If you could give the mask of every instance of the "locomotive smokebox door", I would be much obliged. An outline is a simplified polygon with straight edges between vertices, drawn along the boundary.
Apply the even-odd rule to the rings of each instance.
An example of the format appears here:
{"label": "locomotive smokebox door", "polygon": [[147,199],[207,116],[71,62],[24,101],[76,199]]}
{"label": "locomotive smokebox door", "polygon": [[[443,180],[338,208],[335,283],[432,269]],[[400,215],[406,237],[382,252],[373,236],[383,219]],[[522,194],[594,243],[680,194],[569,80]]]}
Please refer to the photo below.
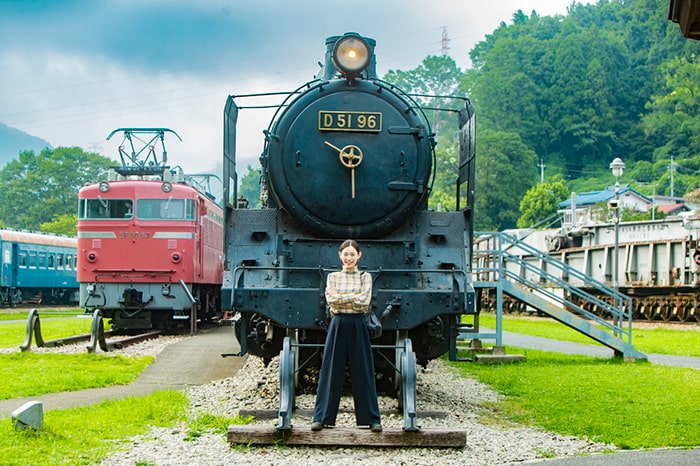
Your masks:
{"label": "locomotive smokebox door", "polygon": [[[379,81],[335,79],[318,85],[304,93],[288,106],[274,125],[263,162],[268,171],[273,193],[278,204],[307,231],[323,236],[369,238],[381,236],[397,228],[410,213],[426,205],[433,158],[424,156],[432,151],[432,139],[418,114],[398,95]],[[363,67],[374,63],[374,54],[364,60],[354,74],[370,73]],[[347,35],[338,38],[334,48],[345,50],[338,42],[349,40]],[[372,47],[359,54],[374,52]],[[346,71],[336,69],[345,76]]]}

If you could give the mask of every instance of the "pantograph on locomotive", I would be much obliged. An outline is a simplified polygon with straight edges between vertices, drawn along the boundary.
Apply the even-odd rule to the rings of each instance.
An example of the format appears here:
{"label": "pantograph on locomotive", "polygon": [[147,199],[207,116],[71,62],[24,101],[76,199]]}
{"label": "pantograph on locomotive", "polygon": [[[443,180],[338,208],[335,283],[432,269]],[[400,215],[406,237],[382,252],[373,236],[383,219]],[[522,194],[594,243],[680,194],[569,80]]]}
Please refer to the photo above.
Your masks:
{"label": "pantograph on locomotive", "polygon": [[[121,165],[114,168],[108,179],[83,187],[79,193],[78,230],[78,280],[80,284],[80,303],[88,313],[100,309],[103,316],[112,319],[113,330],[172,330],[187,324],[195,332],[197,320],[207,320],[220,314],[220,291],[223,269],[223,211],[208,190],[214,175],[185,175],[181,168],[168,166],[164,140],[167,133],[180,137],[168,128],[120,128],[109,134],[108,141],[115,133],[123,133],[123,139],[119,147]],[[162,149],[159,155],[155,149],[159,143]]]}

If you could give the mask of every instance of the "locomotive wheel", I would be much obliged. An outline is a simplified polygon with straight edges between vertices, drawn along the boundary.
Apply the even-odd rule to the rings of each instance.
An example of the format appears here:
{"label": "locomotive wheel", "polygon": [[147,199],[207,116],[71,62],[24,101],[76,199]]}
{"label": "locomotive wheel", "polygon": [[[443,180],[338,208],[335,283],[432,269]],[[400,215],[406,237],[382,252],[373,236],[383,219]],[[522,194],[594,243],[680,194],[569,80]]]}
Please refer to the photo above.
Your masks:
{"label": "locomotive wheel", "polygon": [[644,305],[637,300],[635,299],[633,302],[633,313],[632,318],[634,319],[638,319],[643,317],[643,313]]}
{"label": "locomotive wheel", "polygon": [[412,349],[411,339],[407,338],[403,342],[403,347],[400,351],[399,362],[399,368],[401,375],[401,406],[403,410],[404,420],[404,431],[418,431],[419,427],[416,424],[417,417],[416,400],[416,359],[415,354]]}
{"label": "locomotive wheel", "polygon": [[654,319],[656,304],[654,303],[649,302],[645,302],[646,303],[642,306],[642,310],[643,316],[647,319],[645,320],[651,321]]}
{"label": "locomotive wheel", "polygon": [[283,343],[283,347],[280,353],[280,360],[279,365],[280,369],[280,386],[278,420],[276,427],[279,430],[288,430],[292,428],[291,421],[295,395],[294,380],[296,357],[296,353],[292,347],[292,338],[285,337]]}
{"label": "locomotive wheel", "polygon": [[670,304],[668,303],[664,303],[659,307],[660,315],[661,319],[664,321],[669,321],[673,316],[672,308]]}
{"label": "locomotive wheel", "polygon": [[679,305],[679,311],[677,315],[679,321],[684,323],[687,322],[689,315],[691,311],[691,304],[686,302],[684,302]]}

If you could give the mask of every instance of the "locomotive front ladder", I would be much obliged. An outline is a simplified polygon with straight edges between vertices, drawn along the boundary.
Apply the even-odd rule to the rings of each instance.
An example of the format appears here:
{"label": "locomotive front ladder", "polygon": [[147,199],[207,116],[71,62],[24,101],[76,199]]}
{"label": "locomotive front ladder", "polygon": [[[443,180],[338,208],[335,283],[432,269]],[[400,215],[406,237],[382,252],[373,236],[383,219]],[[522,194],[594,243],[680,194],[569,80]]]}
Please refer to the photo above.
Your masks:
{"label": "locomotive front ladder", "polygon": [[[481,233],[476,241],[474,260],[474,286],[478,289],[496,289],[497,327],[495,334],[481,334],[476,324],[473,333],[463,332],[461,336],[468,339],[496,338],[496,346],[501,346],[503,292],[530,306],[613,350],[615,356],[636,360],[647,360],[646,356],[632,347],[632,305],[631,298],[533,247],[508,234],[500,233]],[[597,290],[599,295],[591,294],[569,283],[571,277],[585,284],[587,288]],[[566,296],[576,297],[578,304],[568,300]],[[586,308],[599,309],[598,313],[591,312]],[[536,258],[538,261],[527,261],[525,257]],[[600,316],[611,316],[610,321]]]}

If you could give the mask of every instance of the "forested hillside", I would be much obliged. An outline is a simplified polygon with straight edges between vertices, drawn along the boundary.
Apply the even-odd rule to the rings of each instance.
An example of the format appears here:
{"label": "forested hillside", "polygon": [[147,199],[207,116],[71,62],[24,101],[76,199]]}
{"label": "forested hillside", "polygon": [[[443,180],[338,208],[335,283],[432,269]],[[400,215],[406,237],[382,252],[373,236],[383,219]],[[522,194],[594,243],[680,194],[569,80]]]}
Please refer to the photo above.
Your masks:
{"label": "forested hillside", "polygon": [[[619,156],[627,166],[621,181],[646,194],[682,196],[700,187],[700,85],[699,42],[684,39],[678,26],[668,20],[668,0],[600,0],[596,5],[571,4],[567,16],[546,17],[519,11],[471,50],[472,69],[460,71],[451,57],[427,57],[416,70],[387,72],[385,79],[418,94],[455,94],[472,96],[477,116],[477,147],[476,216],[477,230],[494,230],[533,225],[556,212],[556,204],[569,196],[569,191],[580,192],[604,189],[615,182],[608,165]],[[445,113],[433,116],[433,129],[439,134],[438,171],[454,158],[454,124]],[[431,199],[449,207],[453,176],[439,172]],[[430,106],[444,106],[444,99],[435,99]]]}
{"label": "forested hillside", "polygon": [[[700,115],[700,65],[698,61],[700,43],[684,39],[677,25],[668,21],[668,0],[602,0],[593,5],[572,4],[567,17],[545,17],[517,12],[510,23],[503,24],[470,52],[474,68],[465,73],[462,90],[471,95],[477,108],[479,137],[495,134],[516,136],[536,154],[537,163],[544,165],[545,180],[563,179],[570,190],[579,191],[603,189],[614,182],[608,166],[615,157],[623,158],[627,166],[622,182],[630,183],[642,192],[681,196],[700,187]],[[516,209],[522,195],[511,205],[495,205],[489,198],[503,189],[503,179],[485,176],[476,181],[480,200],[477,206],[482,228],[504,228],[516,226],[501,215],[487,214],[493,209]],[[482,173],[490,171],[489,150],[479,143]],[[533,185],[540,181],[540,169],[534,166],[525,174]],[[674,192],[670,189],[672,172]]]}

